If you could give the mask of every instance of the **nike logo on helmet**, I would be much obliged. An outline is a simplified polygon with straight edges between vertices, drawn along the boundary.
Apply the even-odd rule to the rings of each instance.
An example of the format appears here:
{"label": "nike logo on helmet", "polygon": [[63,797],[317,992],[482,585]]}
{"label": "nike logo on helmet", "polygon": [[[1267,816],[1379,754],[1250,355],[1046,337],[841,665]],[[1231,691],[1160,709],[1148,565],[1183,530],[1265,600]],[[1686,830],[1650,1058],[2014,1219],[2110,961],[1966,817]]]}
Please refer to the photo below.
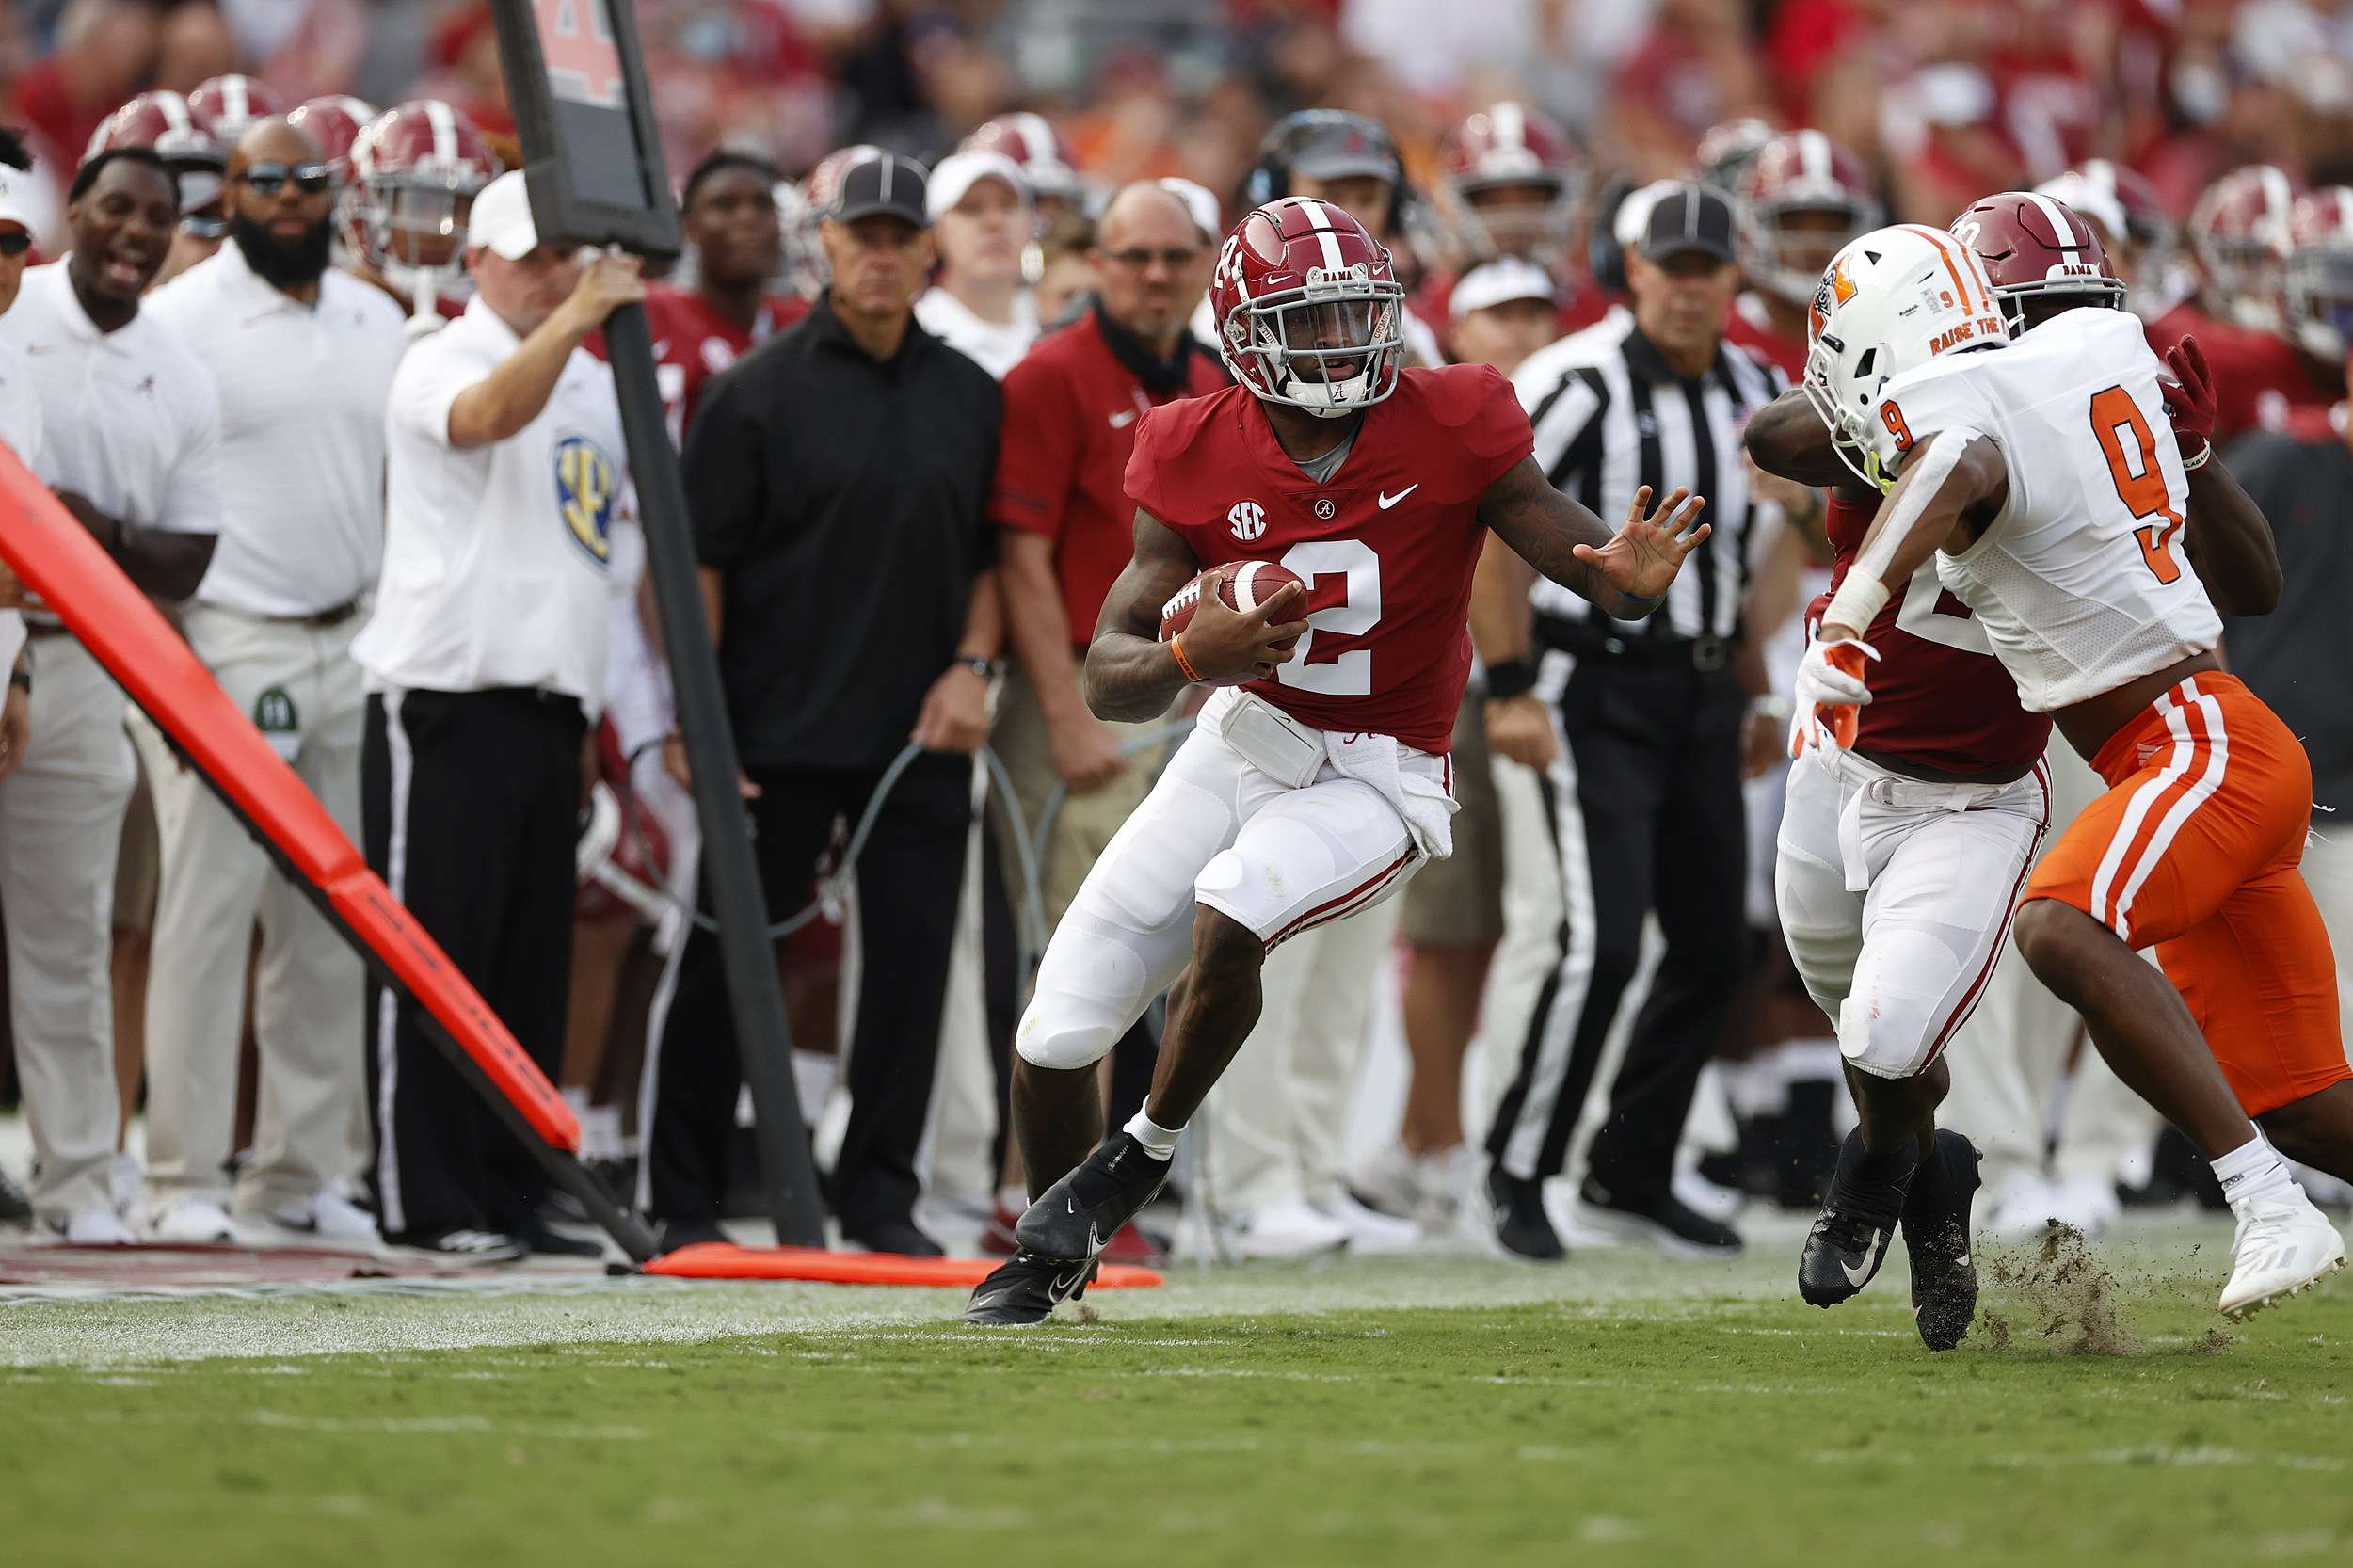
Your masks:
{"label": "nike logo on helmet", "polygon": [[1385,510],[1389,509],[1418,488],[1418,481],[1393,496],[1384,493],[1379,494],[1377,499],[1379,507]]}
{"label": "nike logo on helmet", "polygon": [[1865,1285],[1872,1276],[1878,1257],[1886,1241],[1887,1232],[1874,1228],[1864,1255],[1864,1263],[1860,1269],[1842,1261],[1840,1266],[1849,1284],[1858,1288]]}

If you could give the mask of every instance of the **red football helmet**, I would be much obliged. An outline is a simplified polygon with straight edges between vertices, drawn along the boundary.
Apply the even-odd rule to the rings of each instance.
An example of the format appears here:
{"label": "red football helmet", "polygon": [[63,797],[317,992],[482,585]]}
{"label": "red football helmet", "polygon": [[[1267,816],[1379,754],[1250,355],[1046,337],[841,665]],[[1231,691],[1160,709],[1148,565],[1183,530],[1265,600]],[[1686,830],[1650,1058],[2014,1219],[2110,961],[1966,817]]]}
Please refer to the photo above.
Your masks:
{"label": "red football helmet", "polygon": [[1717,123],[1703,135],[1693,153],[1692,168],[1696,179],[1726,191],[1737,192],[1743,176],[1758,153],[1780,134],[1768,122],[1753,117],[1741,117]]}
{"label": "red football helmet", "polygon": [[1954,221],[1949,231],[1980,258],[1993,283],[1996,303],[2013,334],[2030,326],[2025,318],[2030,300],[2061,297],[2068,303],[2123,309],[2127,288],[2116,274],[2093,228],[2065,204],[2047,195],[2012,191],[1981,200]]}
{"label": "red football helmet", "polygon": [[[831,269],[820,238],[819,228],[837,200],[842,174],[852,163],[886,151],[872,144],[855,144],[829,152],[802,181],[792,216],[785,225],[785,258],[788,274],[797,279],[799,287],[812,297],[831,282]],[[787,210],[780,206],[780,218]]]}
{"label": "red football helmet", "polygon": [[1755,151],[1734,191],[1741,203],[1743,264],[1751,282],[1795,305],[1810,302],[1830,262],[1849,243],[1884,221],[1871,173],[1861,158],[1817,131],[1804,130],[1771,138]]}
{"label": "red football helmet", "polygon": [[2270,165],[2249,165],[2226,173],[2201,195],[2189,218],[2188,231],[2194,251],[2208,277],[2215,313],[2257,330],[2279,330],[2278,299],[2284,278],[2294,191],[2288,174]]}
{"label": "red football helmet", "polygon": [[2343,364],[2353,346],[2353,188],[2333,185],[2297,197],[2291,209],[2290,244],[2283,294],[2284,312],[2292,341],[2308,352],[2333,364]]}
{"label": "red football helmet", "polygon": [[473,197],[503,170],[501,164],[471,120],[440,100],[415,100],[398,105],[362,127],[349,153],[364,255],[393,286],[418,298],[443,291],[460,274],[468,217]]}
{"label": "red football helmet", "polygon": [[1285,197],[1256,209],[1242,219],[1224,244],[1209,296],[1227,369],[1260,400],[1298,408],[1320,417],[1338,418],[1381,402],[1394,391],[1402,349],[1403,289],[1394,276],[1388,252],[1351,215],[1321,200]]}
{"label": "red football helmet", "polygon": [[956,151],[990,151],[1001,153],[1020,167],[1036,200],[1077,203],[1084,197],[1084,184],[1067,143],[1043,116],[1029,111],[1001,115],[981,125],[961,143]]}
{"label": "red football helmet", "polygon": [[104,152],[136,147],[152,149],[171,166],[179,184],[181,211],[185,216],[220,200],[227,151],[210,126],[191,110],[187,101],[178,93],[160,89],[141,93],[108,115],[95,130],[83,155],[85,162]]}
{"label": "red football helmet", "polygon": [[1584,162],[1564,132],[1548,116],[1508,100],[1473,112],[1449,135],[1442,150],[1443,184],[1454,225],[1465,249],[1479,262],[1507,255],[1542,257],[1557,270],[1566,254],[1584,182]]}
{"label": "red football helmet", "polygon": [[187,102],[192,112],[211,126],[224,148],[232,148],[236,140],[254,121],[284,112],[278,95],[258,78],[232,73],[207,79],[188,94]]}
{"label": "red football helmet", "polygon": [[338,183],[349,183],[351,151],[360,130],[379,117],[379,110],[363,101],[347,95],[331,95],[308,100],[288,113],[286,120],[309,133],[320,145],[328,160],[336,167]]}

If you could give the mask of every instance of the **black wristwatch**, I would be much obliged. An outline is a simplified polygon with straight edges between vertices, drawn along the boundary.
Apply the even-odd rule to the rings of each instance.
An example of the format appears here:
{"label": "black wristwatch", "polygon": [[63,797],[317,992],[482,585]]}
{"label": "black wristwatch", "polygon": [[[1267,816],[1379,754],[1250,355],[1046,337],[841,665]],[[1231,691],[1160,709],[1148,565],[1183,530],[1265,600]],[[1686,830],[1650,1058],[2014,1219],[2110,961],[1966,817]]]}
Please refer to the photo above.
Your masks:
{"label": "black wristwatch", "polygon": [[992,678],[996,669],[995,661],[984,656],[959,654],[953,661],[954,664],[970,669],[985,681]]}
{"label": "black wristwatch", "polygon": [[8,678],[8,685],[23,690],[29,696],[33,688],[32,677],[29,668],[21,666],[11,669]]}

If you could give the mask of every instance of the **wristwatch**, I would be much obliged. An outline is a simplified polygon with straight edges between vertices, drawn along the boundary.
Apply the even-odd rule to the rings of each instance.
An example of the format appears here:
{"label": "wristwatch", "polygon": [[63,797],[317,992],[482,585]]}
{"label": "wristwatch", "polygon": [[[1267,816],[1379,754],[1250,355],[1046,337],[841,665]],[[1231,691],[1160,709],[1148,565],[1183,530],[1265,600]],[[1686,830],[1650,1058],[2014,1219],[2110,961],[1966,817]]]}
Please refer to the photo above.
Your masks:
{"label": "wristwatch", "polygon": [[1767,717],[1776,723],[1786,723],[1791,716],[1792,707],[1788,697],[1777,693],[1764,693],[1756,696],[1751,699],[1750,709],[1752,712]]}
{"label": "wristwatch", "polygon": [[985,681],[991,679],[996,672],[996,662],[985,656],[960,654],[952,662],[956,665],[968,668]]}

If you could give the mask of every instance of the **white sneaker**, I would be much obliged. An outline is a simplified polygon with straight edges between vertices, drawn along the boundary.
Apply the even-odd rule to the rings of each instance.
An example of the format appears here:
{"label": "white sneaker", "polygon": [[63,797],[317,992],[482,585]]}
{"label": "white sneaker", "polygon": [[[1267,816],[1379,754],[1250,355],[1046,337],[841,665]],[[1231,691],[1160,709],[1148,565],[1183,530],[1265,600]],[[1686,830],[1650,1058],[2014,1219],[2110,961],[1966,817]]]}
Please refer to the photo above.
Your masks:
{"label": "white sneaker", "polygon": [[1687,1206],[1708,1219],[1726,1224],[1737,1219],[1746,1205],[1747,1195],[1742,1191],[1719,1185],[1692,1168],[1676,1172],[1672,1180],[1673,1194]]}
{"label": "white sneaker", "polygon": [[60,1231],[66,1243],[80,1246],[136,1246],[139,1239],[113,1209],[106,1206],[93,1206],[74,1212],[62,1226],[53,1224],[52,1228]]}
{"label": "white sneaker", "polygon": [[1390,1143],[1355,1175],[1353,1190],[1385,1213],[1395,1216],[1418,1216],[1429,1196],[1423,1184],[1426,1160],[1409,1154],[1399,1144]]}
{"label": "white sneaker", "polygon": [[2112,1181],[2099,1176],[2078,1176],[2065,1179],[2047,1190],[2052,1216],[2081,1232],[2087,1239],[2101,1234],[2121,1216],[2121,1207]]}
{"label": "white sneaker", "polygon": [[371,1250],[381,1242],[372,1215],[331,1192],[322,1192],[258,1216],[248,1216],[239,1224],[239,1239],[263,1246],[304,1246],[348,1250]]}
{"label": "white sneaker", "polygon": [[109,1195],[116,1213],[126,1222],[135,1221],[143,1208],[143,1171],[138,1160],[127,1152],[118,1152],[111,1158],[108,1168]]}
{"label": "white sneaker", "polygon": [[1289,1199],[1237,1216],[1229,1222],[1234,1247],[1243,1257],[1291,1258],[1336,1251],[1346,1245],[1351,1238],[1348,1227],[1299,1199]]}
{"label": "white sneaker", "polygon": [[1979,1228],[2003,1240],[2025,1240],[2041,1237],[2047,1230],[2049,1220],[2059,1216],[2058,1195],[2051,1184],[2039,1176],[2025,1177],[1994,1203]]}
{"label": "white sneaker", "polygon": [[152,1239],[160,1242],[199,1245],[229,1242],[234,1239],[234,1225],[221,1205],[208,1197],[189,1196],[181,1198],[155,1216],[149,1226]]}
{"label": "white sneaker", "polygon": [[1341,1224],[1347,1233],[1347,1247],[1351,1253],[1369,1255],[1407,1253],[1420,1249],[1424,1239],[1422,1226],[1414,1221],[1396,1218],[1371,1208],[1343,1192],[1319,1208],[1319,1212]]}
{"label": "white sneaker", "polygon": [[2242,1201],[2233,1207],[2239,1217],[2233,1251],[2233,1271],[2220,1296],[2217,1310],[2236,1321],[2308,1288],[2345,1265],[2345,1254],[2342,1240],[2329,1222],[2292,1183],[2291,1196]]}

